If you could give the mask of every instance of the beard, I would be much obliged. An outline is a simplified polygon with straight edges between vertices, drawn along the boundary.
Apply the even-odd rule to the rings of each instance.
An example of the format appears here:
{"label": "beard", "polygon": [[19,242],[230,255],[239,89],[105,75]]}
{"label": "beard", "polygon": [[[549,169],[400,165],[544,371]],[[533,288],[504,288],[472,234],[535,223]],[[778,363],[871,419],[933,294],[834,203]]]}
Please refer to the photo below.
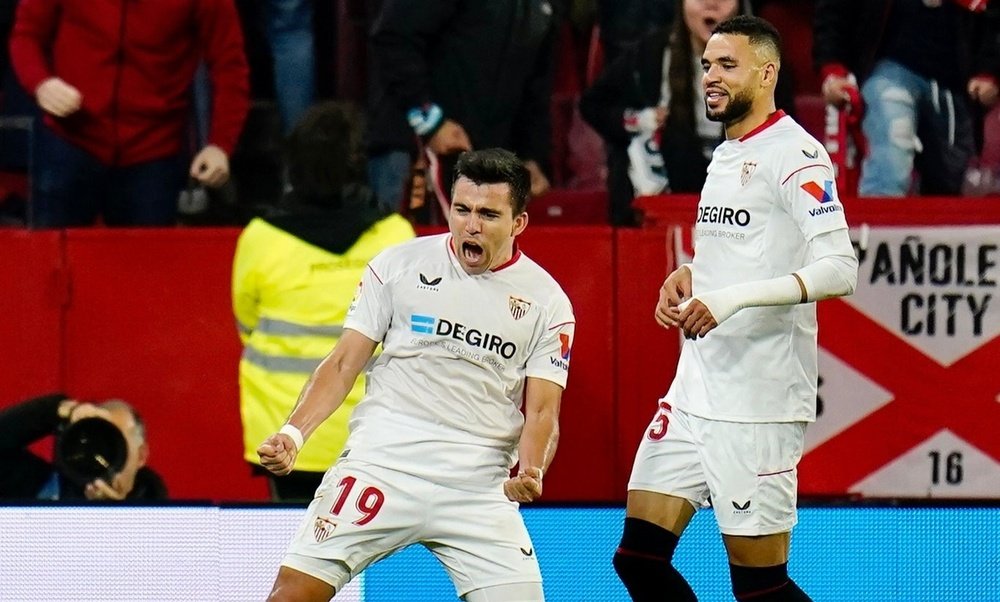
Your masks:
{"label": "beard", "polygon": [[706,115],[709,120],[715,122],[720,122],[727,126],[739,122],[750,112],[753,102],[753,97],[750,90],[745,89],[731,97],[725,108],[717,113],[713,113],[706,105]]}

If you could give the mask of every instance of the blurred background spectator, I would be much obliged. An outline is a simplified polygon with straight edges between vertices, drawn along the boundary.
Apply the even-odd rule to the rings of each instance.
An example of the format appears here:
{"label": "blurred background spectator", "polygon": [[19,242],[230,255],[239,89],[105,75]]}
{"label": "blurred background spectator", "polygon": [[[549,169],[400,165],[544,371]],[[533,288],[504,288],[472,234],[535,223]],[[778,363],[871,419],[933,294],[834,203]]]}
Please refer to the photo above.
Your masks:
{"label": "blurred background spectator", "polygon": [[[237,0],[236,5],[243,28],[247,58],[250,68],[251,105],[244,130],[232,161],[233,183],[220,189],[207,190],[202,187],[193,188],[182,193],[180,208],[183,223],[190,225],[244,224],[260,210],[272,205],[287,185],[287,174],[281,161],[284,138],[298,121],[304,111],[317,100],[317,26],[314,16],[318,13],[327,20],[320,29],[322,39],[334,39],[337,32],[335,20],[319,7],[329,8],[333,3],[310,0]],[[194,89],[197,145],[206,145],[210,131],[211,85],[203,63],[197,71]],[[333,73],[324,72],[323,82],[333,79]],[[337,50],[333,47],[324,47],[330,56]]]}
{"label": "blurred background spectator", "polygon": [[[248,106],[247,70],[240,27],[232,0],[187,0],[169,3],[96,4],[85,0],[21,0],[10,39],[11,61],[21,83],[34,97],[46,116],[36,129],[31,224],[40,227],[88,226],[101,216],[107,225],[170,225],[175,223],[179,192],[185,188],[188,176],[205,186],[221,186],[229,177],[229,156],[236,145]],[[199,61],[205,61],[212,84],[212,115],[208,143],[190,159],[191,86]]]}
{"label": "blurred background spectator", "polygon": [[274,80],[277,102],[282,120],[283,130],[286,134],[293,128],[307,108],[314,103],[316,96],[316,61],[313,24],[314,0],[265,0],[264,5],[266,20],[265,28],[273,60]]}
{"label": "blurred background spectator", "polygon": [[8,42],[10,31],[12,27],[17,6],[17,0],[5,0],[0,3],[0,43],[0,70],[5,71],[9,63],[9,58]]}
{"label": "blurred background spectator", "polygon": [[[420,180],[430,184],[432,201],[409,215],[414,221],[436,222],[433,197],[446,203],[451,160],[461,148],[509,145],[533,163],[536,193],[555,188],[534,203],[532,217],[552,223],[597,223],[605,212],[613,225],[635,225],[627,148],[631,142],[645,166],[654,166],[653,189],[680,192],[698,189],[704,157],[691,149],[711,150],[716,140],[699,112],[698,43],[680,44],[686,35],[693,40],[712,12],[726,13],[734,0],[514,0],[466,5],[449,0],[418,4],[410,0],[211,0],[199,6],[235,3],[244,36],[251,102],[242,136],[227,155],[233,182],[216,190],[184,178],[183,159],[170,153],[163,186],[146,186],[141,196],[170,216],[103,216],[108,224],[174,221],[172,193],[181,181],[180,222],[192,225],[245,225],[253,216],[269,210],[289,184],[281,144],[303,109],[318,100],[340,98],[369,104],[369,183],[387,210],[419,204]],[[869,161],[889,161],[893,170],[865,168],[868,174],[884,174],[866,195],[886,194],[886,180],[892,180],[893,194],[991,194],[1000,189],[1000,152],[984,148],[980,158],[974,155],[982,133],[987,146],[1000,135],[983,134],[980,111],[995,97],[996,7],[969,0],[736,0],[740,12],[752,11],[774,22],[787,41],[778,104],[829,145],[848,147],[844,131],[827,128],[826,99],[841,105],[848,73],[867,83],[876,65],[892,59],[928,86],[915,97],[913,135],[894,135],[887,124],[870,136],[876,141]],[[74,171],[49,169],[58,151],[83,151],[84,159],[100,159],[84,142],[105,153],[123,135],[104,125],[101,138],[81,124],[111,117],[88,110],[88,92],[76,116],[45,118],[55,127],[39,131],[37,155],[48,165],[30,166],[31,118],[42,114],[32,95],[5,81],[0,92],[0,224],[24,224],[30,170],[36,185]],[[181,123],[181,154],[212,146],[218,109],[207,69],[202,69],[196,112],[155,119],[161,128]],[[70,217],[89,224],[102,208],[118,215],[119,193],[104,194],[96,211],[84,191],[94,187],[78,179],[58,183],[87,215]],[[134,159],[142,155],[119,144],[119,165],[87,164],[86,174],[113,170],[118,190],[135,189]],[[0,3],[0,37],[13,24],[15,6],[76,6],[73,0],[10,0]],[[852,152],[831,153],[848,176],[841,189],[850,196],[858,180]],[[813,47],[813,6],[817,5],[816,61],[828,83],[824,89],[803,49]],[[685,82],[686,61],[657,61],[661,53],[691,52],[691,89]],[[187,56],[191,35],[173,42],[172,56]],[[615,115],[617,109],[648,118],[630,122],[629,130]],[[695,28],[683,20],[686,10],[706,13]],[[149,103],[122,88],[123,106]],[[182,68],[167,83],[184,80],[184,103],[191,101]],[[35,209],[49,215],[47,195],[40,195]],[[907,40],[920,38],[919,52],[907,54]],[[948,125],[948,115],[954,115],[954,136],[934,124]],[[852,141],[864,152],[859,125]],[[956,68],[935,76],[941,64]],[[890,120],[872,118],[866,128]],[[240,113],[223,111],[225,122]],[[140,33],[130,25],[125,38]],[[861,19],[843,18],[860,10]],[[426,156],[435,158],[430,174]],[[128,22],[141,13],[129,10]],[[693,108],[684,99],[694,93]]]}
{"label": "blurred background spectator", "polygon": [[33,101],[17,83],[9,62],[9,36],[14,20],[18,0],[1,0],[0,5],[0,225],[24,225],[28,195],[28,182],[29,154],[33,115],[39,113]]}
{"label": "blurred background spectator", "polygon": [[374,17],[369,48],[369,180],[380,203],[388,209],[400,207],[420,141],[443,165],[431,175],[438,177],[440,193],[450,192],[450,163],[463,149],[499,147],[511,149],[525,161],[532,175],[532,193],[537,196],[550,188],[547,174],[551,143],[550,99],[553,73],[553,49],[557,20],[555,5],[547,0],[499,0],[483,2],[384,0]]}
{"label": "blurred background spectator", "polygon": [[[167,498],[167,489],[159,475],[146,465],[149,455],[145,424],[136,410],[123,400],[110,400],[95,404],[77,401],[58,393],[27,400],[0,410],[0,498],[13,499],[68,500],[78,499],[101,500],[158,500]],[[115,439],[114,429],[118,430],[123,438],[121,464],[117,470],[111,470],[102,477],[91,480],[84,475],[85,463],[77,459],[79,455],[94,449],[96,461],[113,460],[96,454],[112,455],[103,450]],[[66,441],[73,438],[71,426],[93,417],[106,421],[112,431],[107,442],[96,440],[93,434],[104,432],[91,428],[87,437]],[[56,437],[54,460],[48,461],[34,453],[29,446],[50,436]]]}
{"label": "blurred background spectator", "polygon": [[600,29],[600,38],[605,62],[609,64],[614,62],[624,51],[634,46],[637,42],[648,34],[660,29],[669,29],[675,15],[675,4],[681,0],[597,0],[597,23]]}
{"label": "blurred background spectator", "polygon": [[1000,73],[1000,46],[998,42],[1000,7],[993,3],[965,0],[816,0],[813,56],[816,66],[823,74],[822,92],[827,102],[841,108],[850,102],[850,91],[860,85],[860,97],[864,104],[863,132],[867,141],[867,154],[862,163],[858,194],[862,196],[904,196],[913,191],[929,195],[960,195],[966,169],[976,150],[976,132],[981,131],[981,121],[972,106],[988,107],[996,103]]}
{"label": "blurred background spectator", "polygon": [[[615,225],[632,226],[639,223],[631,204],[635,195],[666,192],[697,193],[704,183],[708,163],[715,148],[723,139],[722,124],[708,120],[705,112],[702,85],[701,56],[709,37],[717,24],[735,14],[749,11],[748,6],[736,0],[678,0],[670,29],[661,29],[645,36],[610,64],[582,96],[580,104],[582,116],[603,136],[608,149],[608,179],[610,222]],[[794,115],[790,70],[783,69],[779,78],[778,107]]]}
{"label": "blurred background spectator", "polygon": [[[217,191],[207,191],[208,202],[196,207],[198,211],[187,218],[185,223],[245,225],[253,217],[273,206],[287,186],[287,175],[282,161],[284,140],[306,109],[314,103],[335,98],[360,103],[364,102],[365,28],[365,11],[362,0],[235,0],[245,38],[246,54],[250,69],[251,106],[243,133],[232,160],[233,184]],[[197,96],[206,97],[205,90],[199,90]]]}
{"label": "blurred background spectator", "polygon": [[346,103],[327,102],[308,109],[287,140],[287,159],[290,188],[273,212],[251,221],[238,240],[232,275],[232,303],[244,349],[239,370],[245,459],[255,466],[255,473],[268,475],[272,499],[276,501],[310,501],[326,470],[336,461],[346,441],[349,415],[364,393],[364,378],[359,378],[342,407],[320,427],[299,454],[294,472],[281,478],[260,469],[256,448],[285,422],[310,374],[339,339],[346,315],[366,264],[382,249],[415,236],[412,227],[401,215],[383,212],[365,183],[365,164],[362,138],[364,125],[359,111]]}

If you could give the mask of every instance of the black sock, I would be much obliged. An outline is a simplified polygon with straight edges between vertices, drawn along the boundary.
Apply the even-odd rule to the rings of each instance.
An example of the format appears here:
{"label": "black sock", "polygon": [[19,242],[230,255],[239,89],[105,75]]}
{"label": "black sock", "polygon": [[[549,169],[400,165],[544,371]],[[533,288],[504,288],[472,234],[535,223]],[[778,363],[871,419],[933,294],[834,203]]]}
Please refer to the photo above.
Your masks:
{"label": "black sock", "polygon": [[811,598],[800,589],[795,582],[787,576],[787,563],[768,567],[746,567],[730,564],[730,569],[734,595],[738,602],[811,602]]}
{"label": "black sock", "polygon": [[634,518],[626,518],[624,531],[620,545],[614,556],[614,567],[634,602],[697,602],[697,598],[686,581],[672,565],[671,560],[679,538],[671,532],[650,522]]}

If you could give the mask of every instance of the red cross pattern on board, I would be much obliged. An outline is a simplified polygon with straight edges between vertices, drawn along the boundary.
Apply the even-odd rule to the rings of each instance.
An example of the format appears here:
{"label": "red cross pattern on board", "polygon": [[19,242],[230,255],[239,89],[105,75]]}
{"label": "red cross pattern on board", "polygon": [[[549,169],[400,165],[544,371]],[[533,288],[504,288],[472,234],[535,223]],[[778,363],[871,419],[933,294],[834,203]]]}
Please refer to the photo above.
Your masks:
{"label": "red cross pattern on board", "polygon": [[[942,430],[946,428],[994,459],[1000,462],[1000,398],[1000,336],[987,342],[949,366],[943,366],[843,300],[836,299],[818,302],[819,345],[894,395],[891,401],[829,439],[804,456],[799,465],[800,488],[803,493],[843,494],[855,484]],[[848,398],[834,403],[851,403]]]}

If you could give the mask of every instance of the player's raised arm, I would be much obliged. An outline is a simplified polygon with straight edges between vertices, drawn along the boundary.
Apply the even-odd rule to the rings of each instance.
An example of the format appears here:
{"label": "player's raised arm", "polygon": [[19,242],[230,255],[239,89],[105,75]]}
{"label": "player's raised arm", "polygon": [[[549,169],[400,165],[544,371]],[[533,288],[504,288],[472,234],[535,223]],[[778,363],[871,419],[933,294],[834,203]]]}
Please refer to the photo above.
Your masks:
{"label": "player's raised arm", "polygon": [[519,443],[519,468],[518,475],[504,482],[504,492],[510,500],[520,502],[530,502],[539,499],[542,494],[542,479],[556,452],[559,436],[559,412],[563,387],[552,381],[540,378],[528,377],[526,381],[524,414],[525,420]]}
{"label": "player's raised arm", "polygon": [[257,449],[263,466],[275,474],[284,475],[292,470],[299,449],[316,428],[339,408],[374,352],[378,343],[354,330],[347,328],[332,352],[324,358],[305,385],[294,409],[285,425],[276,433],[267,438]]}

